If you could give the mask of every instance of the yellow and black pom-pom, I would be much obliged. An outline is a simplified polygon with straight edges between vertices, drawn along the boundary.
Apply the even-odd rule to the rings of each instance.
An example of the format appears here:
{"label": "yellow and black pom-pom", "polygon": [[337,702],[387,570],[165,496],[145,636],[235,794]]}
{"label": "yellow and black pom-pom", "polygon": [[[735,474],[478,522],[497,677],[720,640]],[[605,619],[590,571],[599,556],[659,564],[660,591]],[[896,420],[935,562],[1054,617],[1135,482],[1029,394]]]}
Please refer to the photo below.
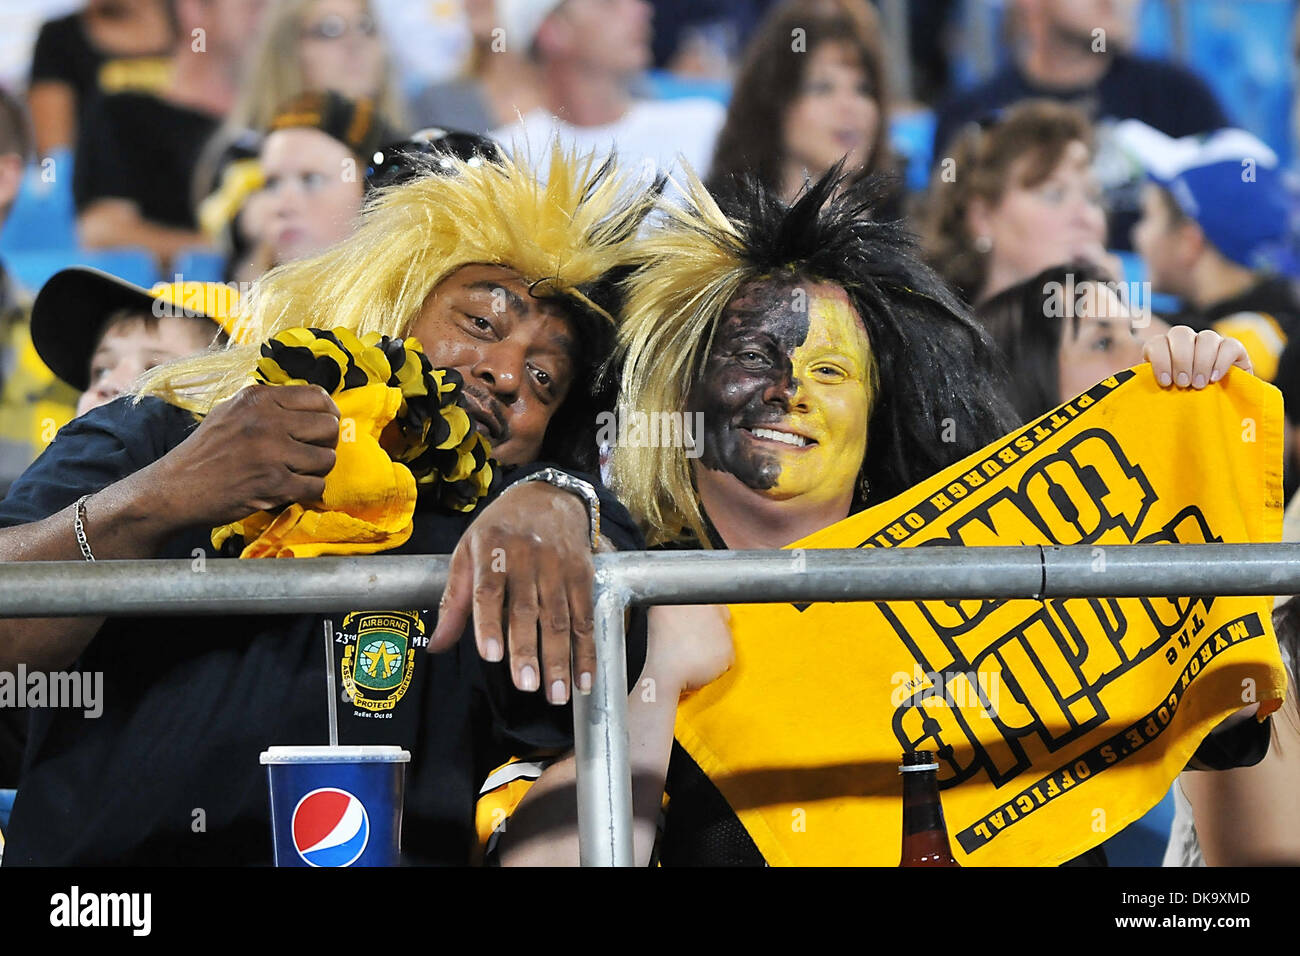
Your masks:
{"label": "yellow and black pom-pom", "polygon": [[262,345],[255,379],[271,385],[316,384],[333,394],[345,389],[378,383],[401,389],[403,400],[391,426],[385,431],[380,443],[393,460],[406,464],[420,485],[437,484],[439,501],[447,507],[464,512],[471,511],[499,482],[499,470],[486,439],[474,429],[465,406],[462,377],[453,369],[434,369],[416,339],[395,339],[373,332],[361,337],[342,327],[333,329],[297,328],[282,331]]}

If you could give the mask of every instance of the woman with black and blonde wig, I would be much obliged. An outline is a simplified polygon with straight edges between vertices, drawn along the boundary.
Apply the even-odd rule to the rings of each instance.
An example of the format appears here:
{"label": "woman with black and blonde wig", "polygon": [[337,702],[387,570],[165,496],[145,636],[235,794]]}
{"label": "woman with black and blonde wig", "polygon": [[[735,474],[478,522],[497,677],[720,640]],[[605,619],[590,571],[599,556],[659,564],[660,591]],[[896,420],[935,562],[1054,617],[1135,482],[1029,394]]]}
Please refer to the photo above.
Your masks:
{"label": "woman with black and blonde wig", "polygon": [[[618,445],[612,454],[612,485],[655,545],[680,548],[779,549],[896,495],[1012,430],[1018,419],[1001,391],[1002,365],[987,335],[934,271],[922,263],[901,225],[873,219],[880,182],[847,183],[836,166],[788,206],[758,181],[732,181],[716,200],[695,181],[686,208],[665,208],[663,220],[640,244],[645,265],[631,277],[619,336],[622,365],[620,412],[686,411],[701,417],[693,446]],[[718,789],[673,737],[679,695],[709,683],[730,667],[732,652],[725,611],[708,607],[656,607],[651,610],[647,665],[629,706],[637,855],[666,864],[764,864],[758,848]],[[558,761],[542,774],[499,839],[506,864],[577,862],[574,821],[555,792],[573,783],[572,761]],[[1192,363],[1172,334],[1147,347],[1157,371]],[[1246,360],[1240,342],[1205,339],[1206,354],[1224,367]],[[660,833],[656,826],[665,792],[669,797]]]}

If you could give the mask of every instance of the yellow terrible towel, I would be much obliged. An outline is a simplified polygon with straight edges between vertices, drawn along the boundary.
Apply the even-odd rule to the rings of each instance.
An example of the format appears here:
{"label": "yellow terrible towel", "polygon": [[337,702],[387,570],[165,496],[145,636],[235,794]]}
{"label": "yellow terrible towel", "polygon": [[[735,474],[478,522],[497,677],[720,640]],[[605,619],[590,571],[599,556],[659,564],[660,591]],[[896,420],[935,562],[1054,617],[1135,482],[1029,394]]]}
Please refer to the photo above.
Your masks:
{"label": "yellow terrible towel", "polygon": [[[376,383],[338,393],[334,398],[340,412],[340,435],[334,467],[326,477],[324,493],[319,501],[291,504],[275,516],[263,511],[218,530],[238,535],[248,542],[240,556],[246,558],[279,557],[310,557],[325,554],[366,554],[398,547],[410,537],[416,497],[416,481],[407,466],[393,461],[379,443],[380,434],[392,420],[402,400],[401,390]],[[214,532],[214,545],[221,545]]]}
{"label": "yellow terrible towel", "polygon": [[469,512],[492,487],[496,471],[486,441],[474,430],[462,402],[460,377],[452,370],[432,368],[416,340],[394,340],[374,334],[359,338],[346,329],[325,330],[301,328],[283,331],[264,345],[256,379],[271,385],[317,384],[330,392],[341,414],[335,465],[326,477],[321,500],[291,504],[276,513],[262,511],[213,530],[213,546],[244,558],[363,554],[393,549],[407,541],[412,533],[417,484],[436,483],[444,506]]}
{"label": "yellow terrible towel", "polygon": [[[1280,705],[1287,684],[1265,597],[1170,598],[932,601],[733,606],[731,621],[737,659],[730,672],[680,703],[675,737],[719,789],[768,862],[774,865],[898,865],[901,839],[901,786],[896,768],[904,751],[929,750],[938,754],[943,804],[954,854],[962,865],[1054,865],[1076,856],[1127,826],[1159,801],[1207,733],[1226,716],[1255,701],[1262,717]],[[1093,571],[1107,575],[1107,544],[1278,541],[1281,521],[1281,400],[1277,389],[1239,370],[1202,391],[1160,389],[1145,366],[1123,372],[903,494],[791,545],[791,573],[800,573],[803,549],[948,545],[1092,545]]]}

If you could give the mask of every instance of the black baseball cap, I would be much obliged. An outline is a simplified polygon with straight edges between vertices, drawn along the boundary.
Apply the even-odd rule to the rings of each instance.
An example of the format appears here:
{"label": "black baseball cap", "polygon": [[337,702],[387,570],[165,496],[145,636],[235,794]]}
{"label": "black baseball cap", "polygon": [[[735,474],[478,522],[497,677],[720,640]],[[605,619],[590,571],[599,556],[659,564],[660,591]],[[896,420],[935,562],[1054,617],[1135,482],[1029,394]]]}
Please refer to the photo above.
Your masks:
{"label": "black baseball cap", "polygon": [[113,315],[124,310],[141,314],[186,316],[207,319],[238,341],[232,316],[238,305],[239,295],[233,288],[219,283],[189,282],[157,283],[150,291],[98,269],[78,266],[62,270],[47,280],[35,299],[31,316],[31,338],[36,351],[49,368],[62,380],[80,391],[90,387],[90,363],[106,322]]}

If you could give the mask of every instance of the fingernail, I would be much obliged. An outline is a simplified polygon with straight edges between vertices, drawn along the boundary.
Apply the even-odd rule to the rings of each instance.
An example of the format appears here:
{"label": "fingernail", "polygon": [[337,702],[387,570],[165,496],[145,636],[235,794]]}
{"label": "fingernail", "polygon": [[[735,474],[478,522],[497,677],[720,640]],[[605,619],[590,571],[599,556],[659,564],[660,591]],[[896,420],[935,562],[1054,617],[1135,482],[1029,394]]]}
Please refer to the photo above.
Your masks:
{"label": "fingernail", "polygon": [[537,673],[531,665],[525,665],[520,672],[520,685],[523,690],[529,692],[537,690],[539,685]]}
{"label": "fingernail", "polygon": [[1188,374],[1184,372],[1180,372],[1177,377],[1177,382],[1180,387],[1186,387],[1189,383],[1190,379]]}
{"label": "fingernail", "polygon": [[556,680],[551,684],[549,698],[551,703],[556,704],[564,703],[567,696],[566,686],[563,680]]}
{"label": "fingernail", "polygon": [[1163,386],[1169,386],[1171,383],[1171,378],[1169,373],[1161,373],[1159,377],[1160,383]]}
{"label": "fingernail", "polygon": [[1206,380],[1204,374],[1197,374],[1193,380],[1193,384],[1194,388],[1199,389],[1203,388],[1206,384]]}
{"label": "fingernail", "polygon": [[1212,373],[1210,377],[1210,382],[1216,382],[1222,378],[1223,374],[1221,371],[1216,369]]}
{"label": "fingernail", "polygon": [[592,674],[589,672],[585,672],[579,675],[578,685],[580,694],[586,695],[590,693],[592,688]]}
{"label": "fingernail", "polygon": [[503,656],[503,649],[502,644],[497,638],[487,638],[484,643],[484,656],[487,661],[492,662],[498,662],[502,660]]}

